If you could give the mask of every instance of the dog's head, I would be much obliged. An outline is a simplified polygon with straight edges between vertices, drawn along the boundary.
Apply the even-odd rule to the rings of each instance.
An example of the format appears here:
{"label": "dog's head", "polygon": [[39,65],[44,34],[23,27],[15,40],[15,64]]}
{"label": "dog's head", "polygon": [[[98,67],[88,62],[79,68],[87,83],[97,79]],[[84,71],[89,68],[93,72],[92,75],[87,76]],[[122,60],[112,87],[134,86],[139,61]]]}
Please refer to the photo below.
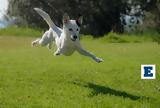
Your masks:
{"label": "dog's head", "polygon": [[67,16],[69,15],[65,13],[63,17],[63,28],[68,37],[69,38],[73,41],[77,41],[75,40],[79,39],[80,26],[81,26],[83,19],[84,18],[80,15],[76,20],[70,20],[69,16]]}

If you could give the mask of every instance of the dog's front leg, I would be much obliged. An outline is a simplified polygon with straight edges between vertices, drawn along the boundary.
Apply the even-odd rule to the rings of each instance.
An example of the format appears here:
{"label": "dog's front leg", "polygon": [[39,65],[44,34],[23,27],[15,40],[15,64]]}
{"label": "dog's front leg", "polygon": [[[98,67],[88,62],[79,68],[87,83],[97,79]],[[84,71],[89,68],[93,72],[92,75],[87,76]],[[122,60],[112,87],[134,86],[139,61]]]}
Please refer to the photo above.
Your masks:
{"label": "dog's front leg", "polygon": [[49,50],[51,49],[52,45],[51,41],[47,46]]}
{"label": "dog's front leg", "polygon": [[61,53],[61,52],[59,48],[54,52],[54,56],[60,55]]}
{"label": "dog's front leg", "polygon": [[103,59],[97,57],[93,54],[80,47],[78,47],[77,50],[80,54],[86,56],[90,57],[97,62],[98,62],[98,63],[103,61]]}

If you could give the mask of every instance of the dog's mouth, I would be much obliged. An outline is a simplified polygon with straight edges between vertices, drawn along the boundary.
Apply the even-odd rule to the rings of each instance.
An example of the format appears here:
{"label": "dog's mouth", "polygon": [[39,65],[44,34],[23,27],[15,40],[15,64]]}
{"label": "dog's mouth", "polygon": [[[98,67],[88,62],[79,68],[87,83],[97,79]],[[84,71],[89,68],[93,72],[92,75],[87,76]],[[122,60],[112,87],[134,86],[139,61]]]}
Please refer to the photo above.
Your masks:
{"label": "dog's mouth", "polygon": [[74,41],[75,41],[79,38],[76,36],[71,36],[71,40]]}
{"label": "dog's mouth", "polygon": [[76,39],[71,38],[72,41],[76,41]]}

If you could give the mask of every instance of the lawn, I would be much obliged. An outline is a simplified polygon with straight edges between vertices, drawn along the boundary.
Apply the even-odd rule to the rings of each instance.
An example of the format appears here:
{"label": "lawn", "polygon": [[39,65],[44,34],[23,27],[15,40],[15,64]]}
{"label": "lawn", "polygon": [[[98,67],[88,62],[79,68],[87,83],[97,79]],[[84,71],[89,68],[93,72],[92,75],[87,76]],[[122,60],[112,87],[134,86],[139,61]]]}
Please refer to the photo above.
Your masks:
{"label": "lawn", "polygon": [[[6,36],[8,37],[1,36],[0,39],[0,108],[160,108],[160,72],[159,74],[160,67],[160,46],[156,42],[126,43],[108,43],[100,39],[83,38],[82,43],[85,48],[98,56],[103,58],[105,62],[99,63],[95,62],[89,58],[79,55],[76,51],[72,56],[68,57],[62,56],[53,56],[54,49],[51,51],[44,47],[31,47],[31,41],[35,39],[31,37],[14,37]],[[141,75],[140,68],[141,64],[156,64],[156,68],[157,72],[155,80],[141,80],[140,75]]]}

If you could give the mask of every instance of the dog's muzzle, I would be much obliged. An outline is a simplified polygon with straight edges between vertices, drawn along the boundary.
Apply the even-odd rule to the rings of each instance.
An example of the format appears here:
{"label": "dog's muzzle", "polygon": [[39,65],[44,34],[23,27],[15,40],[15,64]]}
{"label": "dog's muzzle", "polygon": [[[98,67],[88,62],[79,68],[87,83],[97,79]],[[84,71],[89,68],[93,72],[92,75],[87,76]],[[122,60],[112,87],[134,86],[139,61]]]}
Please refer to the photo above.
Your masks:
{"label": "dog's muzzle", "polygon": [[74,41],[75,41],[79,38],[75,35],[73,36],[71,36],[71,40]]}

